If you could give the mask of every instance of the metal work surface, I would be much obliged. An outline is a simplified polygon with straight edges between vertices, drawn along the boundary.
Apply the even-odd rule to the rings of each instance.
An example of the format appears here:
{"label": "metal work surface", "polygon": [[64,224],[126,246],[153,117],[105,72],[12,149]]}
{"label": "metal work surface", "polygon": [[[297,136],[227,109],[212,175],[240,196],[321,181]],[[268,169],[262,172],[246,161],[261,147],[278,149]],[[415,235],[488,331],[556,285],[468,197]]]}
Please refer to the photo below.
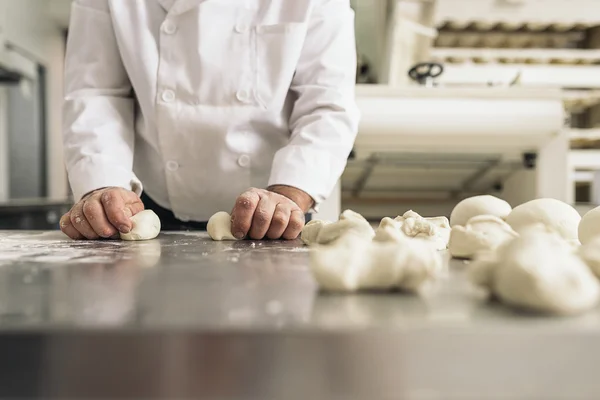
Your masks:
{"label": "metal work surface", "polygon": [[596,366],[600,356],[600,309],[580,317],[561,319],[516,313],[489,302],[466,282],[464,262],[451,262],[449,277],[434,291],[421,298],[400,294],[320,295],[308,271],[308,251],[297,242],[211,242],[204,233],[161,234],[158,240],[143,242],[71,242],[58,233],[0,232],[0,398],[180,398],[203,397],[214,399],[486,399],[491,398],[554,399],[600,399],[600,386]]}

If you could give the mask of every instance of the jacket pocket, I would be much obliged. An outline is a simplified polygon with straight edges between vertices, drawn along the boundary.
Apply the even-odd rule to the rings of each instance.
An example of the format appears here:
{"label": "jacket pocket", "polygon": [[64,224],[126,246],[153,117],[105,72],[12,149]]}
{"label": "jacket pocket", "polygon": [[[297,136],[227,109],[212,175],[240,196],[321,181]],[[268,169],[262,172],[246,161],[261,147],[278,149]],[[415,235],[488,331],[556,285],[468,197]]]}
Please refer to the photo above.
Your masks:
{"label": "jacket pocket", "polygon": [[264,107],[269,108],[281,107],[286,97],[301,55],[307,31],[306,23],[284,23],[280,24],[255,26],[256,47],[255,83],[259,100]]}

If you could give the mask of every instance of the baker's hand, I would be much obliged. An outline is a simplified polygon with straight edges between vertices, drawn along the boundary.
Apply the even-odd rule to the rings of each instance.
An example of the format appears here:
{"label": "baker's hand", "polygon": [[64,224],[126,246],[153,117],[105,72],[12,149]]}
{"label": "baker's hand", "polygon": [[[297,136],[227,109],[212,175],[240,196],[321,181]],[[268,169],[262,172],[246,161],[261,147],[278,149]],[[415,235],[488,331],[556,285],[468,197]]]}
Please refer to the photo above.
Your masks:
{"label": "baker's hand", "polygon": [[297,238],[304,226],[305,220],[304,216],[313,204],[312,198],[304,192],[298,189],[286,186],[272,186],[268,190],[252,188],[238,197],[232,212],[232,232],[236,238],[240,239],[246,237],[257,240],[265,238],[272,239],[281,239],[292,240]]}
{"label": "baker's hand", "polygon": [[141,200],[134,192],[121,188],[110,187],[97,190],[86,195],[63,216],[60,221],[60,227],[63,232],[72,239],[78,240],[87,239],[93,240],[101,238],[111,238],[121,233],[129,233],[132,228],[130,217],[144,210],[144,206]]}

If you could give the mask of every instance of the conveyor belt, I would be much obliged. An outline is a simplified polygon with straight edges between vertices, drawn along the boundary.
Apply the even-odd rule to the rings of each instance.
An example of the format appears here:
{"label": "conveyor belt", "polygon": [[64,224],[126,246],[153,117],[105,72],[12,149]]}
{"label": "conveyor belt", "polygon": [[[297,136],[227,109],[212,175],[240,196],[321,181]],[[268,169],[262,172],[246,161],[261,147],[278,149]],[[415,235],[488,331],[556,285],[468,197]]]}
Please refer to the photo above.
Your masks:
{"label": "conveyor belt", "polygon": [[0,398],[117,398],[330,399],[367,399],[564,398],[600,398],[596,365],[600,355],[600,310],[572,319],[541,318],[512,312],[496,304],[490,304],[466,282],[463,262],[451,262],[449,278],[434,292],[421,298],[399,294],[319,295],[309,273],[307,251],[296,242],[211,242],[204,234],[182,233],[160,235],[158,240],[140,243],[67,241],[58,233],[2,232],[0,236]]}

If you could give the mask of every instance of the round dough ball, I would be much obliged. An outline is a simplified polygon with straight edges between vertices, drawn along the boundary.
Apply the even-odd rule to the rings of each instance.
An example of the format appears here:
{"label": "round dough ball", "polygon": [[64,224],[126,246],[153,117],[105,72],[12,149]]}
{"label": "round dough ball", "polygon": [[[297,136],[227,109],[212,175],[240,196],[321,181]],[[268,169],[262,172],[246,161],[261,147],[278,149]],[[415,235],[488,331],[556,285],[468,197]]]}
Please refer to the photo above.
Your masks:
{"label": "round dough ball", "polygon": [[600,207],[598,207],[586,213],[581,220],[578,229],[578,237],[581,243],[584,244],[588,243],[594,238],[600,235]]}
{"label": "round dough ball", "polygon": [[234,237],[231,231],[231,214],[222,211],[215,214],[210,218],[207,224],[207,232],[211,238],[215,241],[237,241],[238,239]]}
{"label": "round dough ball", "polygon": [[131,231],[126,234],[120,233],[120,239],[128,241],[135,241],[148,240],[156,238],[160,232],[161,228],[161,223],[159,217],[151,210],[145,210],[131,217],[131,219],[133,226]]}
{"label": "round dough ball", "polygon": [[468,220],[476,216],[483,215],[491,215],[505,220],[512,210],[512,208],[508,202],[494,196],[488,195],[481,195],[468,198],[458,203],[452,211],[450,219],[450,224],[452,227],[458,225],[465,226]]}
{"label": "round dough ball", "polygon": [[542,224],[558,233],[565,239],[571,242],[578,242],[578,227],[581,220],[580,214],[571,206],[559,200],[548,198],[543,198],[530,201],[516,207],[513,210],[505,220],[515,231],[520,232],[525,228],[534,224]]}

